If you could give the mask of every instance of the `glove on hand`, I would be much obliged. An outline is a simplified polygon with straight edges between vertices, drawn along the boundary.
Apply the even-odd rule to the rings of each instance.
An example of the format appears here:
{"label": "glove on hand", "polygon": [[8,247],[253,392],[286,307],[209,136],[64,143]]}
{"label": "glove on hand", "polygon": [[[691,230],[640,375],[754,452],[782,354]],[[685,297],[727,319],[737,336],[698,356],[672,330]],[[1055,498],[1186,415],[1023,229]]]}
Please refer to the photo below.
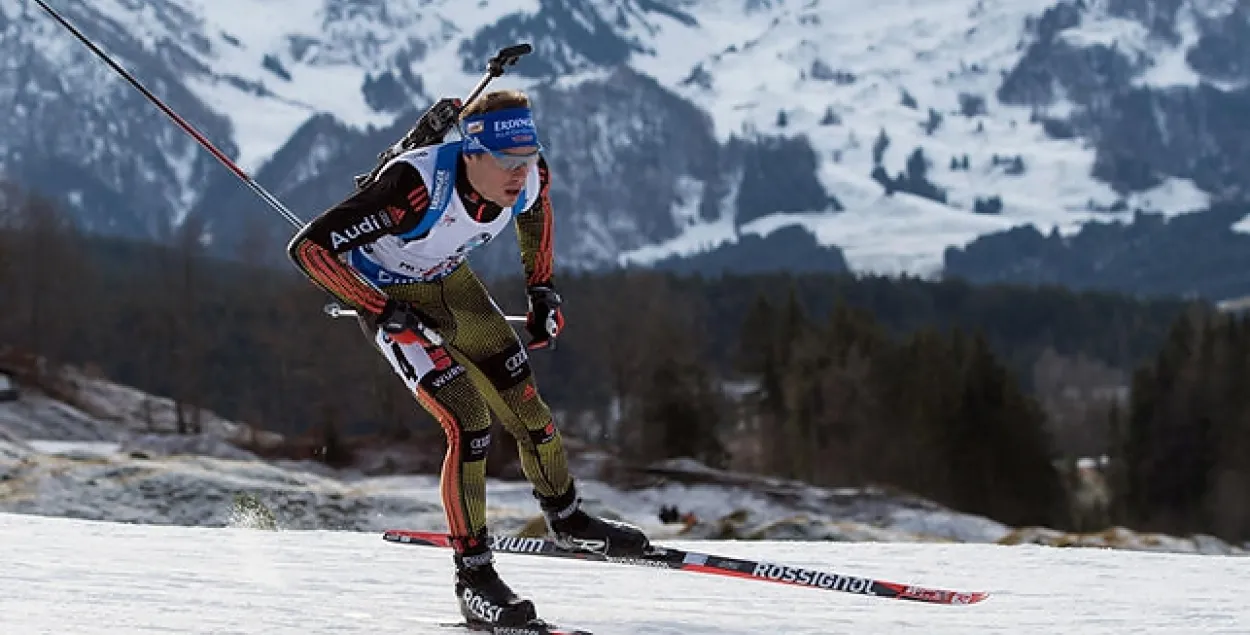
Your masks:
{"label": "glove on hand", "polygon": [[561,309],[562,299],[551,284],[540,284],[527,287],[527,291],[529,306],[526,322],[526,329],[532,338],[527,347],[531,350],[546,348],[554,345],[555,340],[564,327],[564,320]]}

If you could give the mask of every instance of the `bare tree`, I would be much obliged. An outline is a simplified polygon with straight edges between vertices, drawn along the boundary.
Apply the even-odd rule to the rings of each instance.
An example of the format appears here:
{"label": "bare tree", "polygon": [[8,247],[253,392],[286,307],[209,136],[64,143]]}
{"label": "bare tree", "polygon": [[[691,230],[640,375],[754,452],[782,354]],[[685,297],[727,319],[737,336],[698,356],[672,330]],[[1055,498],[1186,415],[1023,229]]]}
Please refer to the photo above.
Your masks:
{"label": "bare tree", "polygon": [[202,431],[200,410],[205,404],[205,352],[209,347],[209,340],[215,337],[212,321],[200,311],[201,297],[212,292],[208,288],[209,281],[204,271],[203,224],[197,217],[190,217],[176,229],[168,242],[170,250],[163,250],[156,287],[151,290],[151,325],[159,340],[166,342],[167,347],[150,361],[164,372],[175,407],[176,425],[178,434],[197,434]]}
{"label": "bare tree", "polygon": [[1128,391],[1128,380],[1124,372],[1084,355],[1066,357],[1048,348],[1039,357],[1033,366],[1033,381],[1034,393],[1047,414],[1048,424],[1059,454],[1074,460],[1081,457],[1096,458],[1109,453],[1111,441],[1108,415],[1113,405],[1124,406]]}
{"label": "bare tree", "polygon": [[578,304],[588,309],[589,316],[578,323],[586,348],[587,367],[602,373],[608,389],[604,417],[606,423],[597,436],[602,441],[630,448],[638,459],[655,454],[649,449],[662,442],[662,430],[647,424],[643,397],[654,381],[657,366],[665,364],[688,365],[701,358],[703,342],[699,329],[699,307],[681,294],[664,275],[647,272],[629,272],[586,291],[578,297]]}
{"label": "bare tree", "polygon": [[0,319],[0,332],[17,345],[60,361],[73,356],[82,343],[65,335],[79,331],[88,306],[81,302],[82,290],[91,288],[92,275],[84,257],[81,237],[67,214],[47,198],[26,193],[8,186],[3,191],[8,211],[6,215],[6,240],[3,259],[8,263],[3,296],[9,304]]}

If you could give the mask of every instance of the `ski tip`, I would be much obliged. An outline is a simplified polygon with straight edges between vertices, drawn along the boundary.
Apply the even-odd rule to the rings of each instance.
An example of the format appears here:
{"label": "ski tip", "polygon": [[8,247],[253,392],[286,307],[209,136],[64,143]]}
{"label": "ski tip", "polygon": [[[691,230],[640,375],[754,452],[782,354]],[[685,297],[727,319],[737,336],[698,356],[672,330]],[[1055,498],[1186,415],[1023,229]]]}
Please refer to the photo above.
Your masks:
{"label": "ski tip", "polygon": [[941,598],[925,599],[929,601],[936,603],[952,605],[969,605],[979,603],[989,598],[990,594],[987,592],[947,592],[946,596]]}
{"label": "ski tip", "polygon": [[991,593],[983,592],[957,591],[891,584],[883,585],[893,590],[892,596],[899,599],[916,601],[935,604],[952,605],[969,605],[979,603],[989,598]]}
{"label": "ski tip", "polygon": [[975,604],[987,600],[990,596],[990,592],[970,592],[972,593],[962,594],[967,596],[965,604]]}

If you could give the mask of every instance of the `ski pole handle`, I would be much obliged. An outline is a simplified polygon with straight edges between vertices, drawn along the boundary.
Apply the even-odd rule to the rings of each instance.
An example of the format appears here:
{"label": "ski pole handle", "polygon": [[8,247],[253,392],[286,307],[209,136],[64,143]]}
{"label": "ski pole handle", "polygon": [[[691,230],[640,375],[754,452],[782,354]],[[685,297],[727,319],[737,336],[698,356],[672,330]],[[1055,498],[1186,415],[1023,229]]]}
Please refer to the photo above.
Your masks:
{"label": "ski pole handle", "polygon": [[[323,311],[332,318],[349,317],[358,317],[359,313],[355,310],[342,308],[338,303],[332,302],[325,305]],[[436,346],[440,346],[445,343],[444,339],[435,331],[422,323],[419,328],[421,336],[425,338],[428,342]]]}
{"label": "ski pole handle", "polygon": [[[332,318],[349,317],[358,317],[358,312],[352,309],[348,309],[342,308],[339,304],[331,302],[324,307],[324,312]],[[506,321],[513,323],[525,323],[527,319],[525,316],[511,315],[505,315]]]}

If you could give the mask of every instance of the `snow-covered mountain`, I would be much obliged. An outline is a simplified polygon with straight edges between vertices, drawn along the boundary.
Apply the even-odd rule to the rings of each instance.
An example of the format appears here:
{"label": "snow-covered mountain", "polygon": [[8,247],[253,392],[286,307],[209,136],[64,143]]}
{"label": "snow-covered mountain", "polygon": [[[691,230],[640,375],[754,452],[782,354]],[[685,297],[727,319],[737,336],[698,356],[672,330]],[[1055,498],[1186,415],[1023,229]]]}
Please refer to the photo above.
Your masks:
{"label": "snow-covered mountain", "polygon": [[[762,238],[767,252],[791,250],[796,227],[835,252],[828,267],[883,272],[937,273],[947,248],[1026,223],[1069,233],[1090,219],[1130,219],[1134,209],[1179,215],[1240,194],[1250,133],[1239,114],[1247,104],[1247,4],[1186,0],[425,0],[62,0],[52,3],[306,219],[351,191],[351,176],[372,168],[373,159],[435,97],[468,93],[493,50],[522,40],[536,49],[494,84],[531,90],[557,181],[552,190],[561,216],[556,245],[564,266],[648,265]],[[0,159],[5,173],[64,197],[92,228],[153,236],[196,216],[222,248],[264,231],[276,242],[291,230],[91,54],[27,0],[0,0],[0,48],[10,62],[0,69]],[[487,253],[485,266],[514,252]]]}

